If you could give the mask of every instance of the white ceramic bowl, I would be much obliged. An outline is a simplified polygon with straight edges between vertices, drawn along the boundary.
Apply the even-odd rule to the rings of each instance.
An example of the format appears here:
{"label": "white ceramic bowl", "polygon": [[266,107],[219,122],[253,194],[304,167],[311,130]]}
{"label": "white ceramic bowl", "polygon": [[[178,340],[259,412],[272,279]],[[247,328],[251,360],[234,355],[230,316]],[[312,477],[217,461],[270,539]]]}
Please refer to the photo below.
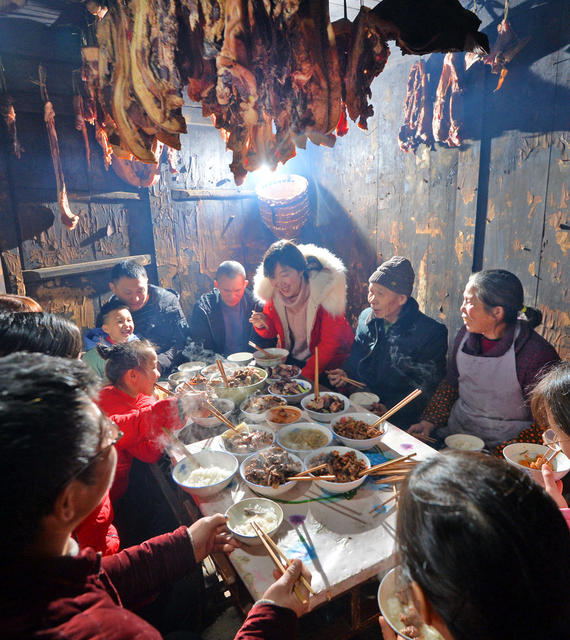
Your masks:
{"label": "white ceramic bowl", "polygon": [[[217,364],[213,363],[202,368],[200,372],[203,376],[210,377],[219,373],[219,370]],[[226,373],[230,373],[234,371],[238,368],[237,364],[226,361],[223,361],[224,368]]]}
{"label": "white ceramic bowl", "polygon": [[[532,443],[513,443],[503,448],[503,455],[507,462],[512,465],[531,476],[537,483],[543,486],[542,473],[540,469],[531,469],[520,464],[520,460],[526,458],[524,451],[531,459],[540,454],[544,455],[548,451],[553,451],[544,445]],[[560,452],[552,461],[553,473],[555,480],[559,480],[565,476],[570,469],[570,461],[564,453]]]}
{"label": "white ceramic bowl", "polygon": [[262,351],[256,351],[252,354],[256,361],[256,365],[264,368],[276,366],[278,364],[285,362],[289,354],[288,350],[280,348],[267,348],[266,351],[274,357],[271,358],[267,357]]}
{"label": "white ceramic bowl", "polygon": [[[196,424],[202,427],[215,427],[222,423],[220,419],[211,414],[204,417],[195,415],[190,416],[192,421]],[[235,406],[232,400],[219,398],[213,401],[213,405],[227,418],[229,417]]]}
{"label": "white ceramic bowl", "polygon": [[[299,378],[301,375],[301,367],[297,365],[289,365],[281,363],[270,368],[269,374],[271,377],[267,379],[271,381],[282,380],[291,380]],[[290,367],[292,371],[291,375],[287,376],[279,375],[276,371],[277,367],[282,366],[286,367]]]}
{"label": "white ceramic bowl", "polygon": [[[265,532],[269,535],[276,533],[283,521],[283,511],[281,507],[273,501],[266,498],[257,497],[253,498],[247,498],[236,503],[229,507],[226,512],[228,519],[226,525],[234,538],[247,545],[253,545],[262,544],[260,539],[257,534],[249,535],[237,532],[234,527],[245,524],[252,519],[252,516],[244,514],[244,509],[248,508],[261,512],[270,512],[277,520],[277,524]],[[257,519],[254,515],[253,519]]]}
{"label": "white ceramic bowl", "polygon": [[286,394],[279,392],[274,388],[275,382],[269,384],[268,389],[268,393],[273,395],[277,395],[282,397],[286,400],[288,404],[298,404],[307,394],[311,392],[312,386],[311,382],[301,379],[297,379],[290,381],[299,385],[305,391],[294,394]]}
{"label": "white ceramic bowl", "polygon": [[200,372],[202,368],[206,366],[206,363],[202,361],[192,361],[183,363],[178,366],[178,371],[189,375],[189,377],[193,376]]}
{"label": "white ceramic bowl", "polygon": [[253,354],[249,352],[238,352],[228,355],[227,358],[228,362],[238,365],[240,367],[246,366],[253,361]]}
{"label": "white ceramic bowl", "polygon": [[222,451],[210,450],[206,449],[193,454],[192,458],[197,460],[203,467],[217,467],[227,471],[227,477],[220,481],[210,485],[202,486],[191,485],[187,478],[189,474],[194,468],[192,462],[185,458],[179,461],[172,470],[172,478],[184,491],[198,497],[204,498],[217,494],[229,484],[236,473],[238,466],[238,460],[232,454]]}
{"label": "white ceramic bowl", "polygon": [[[250,431],[261,431],[267,434],[270,439],[270,443],[257,449],[249,448],[243,454],[232,450],[228,445],[228,440],[235,432],[229,429],[221,434],[221,442],[224,449],[236,457],[240,462],[254,453],[260,452],[273,446],[275,433],[271,429],[262,427],[258,424],[247,425]],[[247,429],[239,424],[240,430],[244,432],[244,436],[247,432]]]}
{"label": "white ceramic bowl", "polygon": [[[279,485],[277,488],[256,484],[246,479],[245,474],[245,468],[258,456],[265,454],[270,450],[263,451],[265,452],[253,454],[241,462],[240,469],[240,475],[244,482],[256,493],[270,497],[278,496],[285,493],[293,488],[297,483],[297,481],[289,481]],[[281,449],[276,447],[280,451],[287,454],[291,458],[298,464],[298,469],[297,473],[301,472],[303,468],[303,464],[301,459],[293,454],[286,452]]]}
{"label": "white ceramic bowl", "polygon": [[[326,426],[315,423],[296,423],[284,426],[280,429],[276,435],[276,442],[285,450],[298,456],[302,459],[316,451],[330,445],[333,436],[329,428]],[[318,432],[323,439],[323,443],[315,447],[301,448],[286,444],[288,436],[292,434],[307,435],[311,433]]]}
{"label": "white ceramic bowl", "polygon": [[349,413],[334,418],[331,422],[331,429],[336,438],[346,446],[360,450],[366,450],[372,448],[380,442],[386,431],[386,426],[385,422],[381,422],[377,427],[380,434],[372,438],[364,439],[349,438],[341,435],[336,431],[335,427],[344,420],[352,418],[355,420],[364,422],[368,424],[373,424],[378,420],[378,416],[370,413]]}
{"label": "white ceramic bowl", "polygon": [[[267,372],[263,369],[257,367],[253,367],[259,372],[262,377],[259,381],[253,384],[235,387],[224,387],[223,381],[213,386],[215,392],[218,397],[232,399],[237,406],[245,399],[259,390],[264,386],[267,376]],[[221,380],[219,373],[218,376],[213,376],[210,380]]]}
{"label": "white ceramic bowl", "polygon": [[175,386],[182,382],[183,382],[191,378],[193,374],[185,371],[178,371],[173,373],[168,376],[168,380],[174,384]]}
{"label": "white ceramic bowl", "polygon": [[374,403],[380,402],[379,396],[373,393],[369,392],[354,392],[348,397],[353,405],[355,404],[365,409],[370,409]]}
{"label": "white ceramic bowl", "polygon": [[[343,446],[328,446],[305,457],[305,468],[311,468],[319,463],[314,459],[324,454],[336,451],[342,455],[348,452],[354,452],[357,458],[365,462],[366,468],[370,468],[371,464],[367,456],[360,451],[355,449]],[[367,475],[349,482],[335,482],[323,480],[319,480],[318,476],[314,476],[315,480],[315,484],[330,493],[343,493],[355,489],[364,483]]]}
{"label": "white ceramic bowl", "polygon": [[345,414],[350,405],[350,400],[345,396],[340,393],[329,391],[319,393],[321,396],[330,395],[335,396],[344,401],[344,407],[341,411],[334,413],[326,413],[317,411],[307,408],[307,404],[314,399],[314,394],[312,393],[305,396],[301,401],[301,407],[305,410],[309,417],[317,421],[324,422],[330,422],[338,416]]}
{"label": "white ceramic bowl", "polygon": [[451,449],[466,451],[481,451],[485,447],[485,443],[481,438],[468,434],[457,433],[446,437],[444,441],[446,446]]}
{"label": "white ceramic bowl", "polygon": [[268,409],[258,412],[248,411],[247,407],[253,398],[270,398],[274,400],[279,402],[281,406],[286,405],[286,400],[280,397],[269,394],[258,396],[251,396],[245,399],[240,405],[240,409],[244,416],[247,422],[263,422],[266,418]]}
{"label": "white ceramic bowl", "polygon": [[[407,584],[400,576],[400,567],[399,566],[390,570],[384,577],[379,585],[378,594],[378,605],[382,615],[393,630],[400,636],[406,640],[414,640],[400,631],[406,627],[399,617],[400,609],[397,602],[392,599],[397,598],[396,593],[406,588]],[[433,633],[430,637],[434,639],[443,640],[443,637],[431,626],[422,625],[421,629],[424,633],[421,637],[426,637],[425,633],[427,629]],[[395,605],[393,608],[391,604]]]}
{"label": "white ceramic bowl", "polygon": [[[300,408],[289,405],[284,405],[280,407],[276,407],[267,411],[265,418],[266,422],[274,431],[278,431],[287,425],[299,422],[302,417],[302,412]],[[282,409],[287,412],[288,416],[287,420],[277,419],[277,412]]]}

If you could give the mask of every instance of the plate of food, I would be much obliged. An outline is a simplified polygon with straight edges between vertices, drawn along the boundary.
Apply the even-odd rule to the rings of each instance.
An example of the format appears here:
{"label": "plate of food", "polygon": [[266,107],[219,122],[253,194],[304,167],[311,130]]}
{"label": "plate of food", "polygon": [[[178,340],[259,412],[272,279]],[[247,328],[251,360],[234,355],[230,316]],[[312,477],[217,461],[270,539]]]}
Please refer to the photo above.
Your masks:
{"label": "plate of food", "polygon": [[[548,453],[549,458],[554,452],[546,446],[533,443],[513,443],[503,448],[503,455],[507,462],[528,474],[540,485],[544,486],[541,469],[544,462],[544,456]],[[557,481],[564,477],[570,469],[570,460],[566,457],[564,453],[560,452],[549,463],[553,471],[554,479]]]}
{"label": "plate of food", "polygon": [[236,427],[236,431],[229,429],[224,432],[221,436],[221,441],[226,451],[233,454],[240,461],[254,453],[268,448],[272,446],[274,442],[274,432],[269,429],[262,428],[258,425],[249,425],[246,423],[241,423]]}
{"label": "plate of food", "polygon": [[331,423],[331,429],[335,436],[346,446],[361,450],[366,450],[372,448],[380,442],[386,430],[385,423],[381,422],[379,425],[373,426],[378,420],[378,416],[368,413],[350,413],[350,414],[334,417]]}
{"label": "plate of food", "polygon": [[[306,469],[312,468],[325,463],[326,467],[310,474],[315,478],[315,483],[324,490],[333,493],[343,493],[357,488],[366,481],[366,476],[360,476],[361,472],[369,468],[371,464],[368,458],[361,451],[342,446],[329,446],[309,455],[305,459]],[[319,475],[336,475],[336,481],[318,480]]]}
{"label": "plate of food", "polygon": [[202,498],[208,497],[218,493],[230,483],[238,468],[238,460],[234,455],[226,452],[204,449],[187,458],[182,458],[174,467],[171,474],[174,481],[186,492]]}
{"label": "plate of food", "polygon": [[292,364],[280,364],[268,368],[268,377],[271,381],[280,380],[291,380],[297,378],[301,375],[301,369],[299,366]]}
{"label": "plate of food", "polygon": [[269,535],[275,534],[283,522],[283,510],[278,504],[266,498],[254,497],[256,498],[246,498],[234,504],[227,509],[226,514],[228,518],[226,525],[234,537],[246,545],[256,545],[262,543],[253,526],[254,521],[260,526],[263,531]]}
{"label": "plate of food", "polygon": [[289,354],[289,351],[285,349],[274,347],[269,347],[263,351],[255,351],[253,355],[256,365],[265,368],[274,367],[279,364],[285,362]]}
{"label": "plate of food", "polygon": [[273,395],[278,395],[283,397],[291,404],[297,404],[312,390],[312,384],[308,381],[300,379],[294,379],[292,380],[284,380],[274,381],[269,384],[268,392]]}
{"label": "plate of food", "polygon": [[332,433],[326,426],[315,423],[297,423],[286,426],[279,430],[276,436],[276,440],[279,445],[288,452],[293,453],[303,459],[304,457],[318,449],[328,446],[332,440]]}
{"label": "plate of food", "polygon": [[259,395],[255,394],[245,399],[240,406],[240,408],[247,421],[256,422],[262,422],[266,417],[267,413],[270,409],[286,405],[286,399],[270,394]]}
{"label": "plate of food", "polygon": [[266,421],[269,426],[276,431],[279,431],[283,426],[297,422],[301,419],[302,415],[301,409],[297,407],[287,405],[275,407],[268,410],[265,416]]}
{"label": "plate of food", "polygon": [[319,394],[319,398],[316,400],[314,394],[307,394],[301,401],[301,406],[312,419],[323,422],[330,422],[338,415],[346,412],[350,405],[349,399],[345,396],[336,392],[323,392]]}
{"label": "plate of food", "polygon": [[267,377],[267,371],[258,367],[248,366],[238,368],[230,373],[226,373],[227,381],[227,386],[219,373],[211,377],[209,382],[213,387],[218,397],[227,398],[231,399],[237,404],[241,403],[243,400],[262,388]]}
{"label": "plate of food", "polygon": [[240,466],[240,474],[245,483],[255,492],[271,497],[285,493],[294,487],[298,482],[286,479],[301,472],[303,467],[301,459],[297,456],[289,453],[279,447],[273,447],[259,453],[253,454],[244,460]]}
{"label": "plate of food", "polygon": [[378,603],[381,614],[392,629],[406,640],[444,640],[443,636],[433,627],[425,624],[414,606],[409,582],[403,578],[400,567],[395,567],[386,574],[380,584],[378,592]]}

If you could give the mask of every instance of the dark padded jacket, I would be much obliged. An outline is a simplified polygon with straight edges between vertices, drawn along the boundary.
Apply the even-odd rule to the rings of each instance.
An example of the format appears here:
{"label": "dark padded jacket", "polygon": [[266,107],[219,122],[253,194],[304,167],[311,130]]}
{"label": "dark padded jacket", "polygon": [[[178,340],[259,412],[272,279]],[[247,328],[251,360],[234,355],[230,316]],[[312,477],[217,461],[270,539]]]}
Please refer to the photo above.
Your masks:
{"label": "dark padded jacket", "polygon": [[446,370],[447,330],[444,325],[430,318],[421,312],[415,299],[410,297],[402,309],[396,322],[385,331],[383,319],[376,319],[371,308],[367,308],[360,314],[355,339],[350,356],[343,367],[349,376],[366,383],[370,389],[379,395],[381,402],[390,408],[416,388],[422,388],[423,394],[395,414],[391,422],[402,428],[406,428],[418,421],[422,412]]}
{"label": "dark padded jacket", "polygon": [[[180,305],[179,296],[175,291],[149,284],[149,298],[147,302],[140,310],[131,312],[135,327],[135,333],[139,338],[149,340],[155,345],[162,374],[167,374],[172,367],[180,363],[183,359],[181,352],[185,348],[189,333],[188,323]],[[116,299],[115,295],[110,299]]]}
{"label": "dark padded jacket", "polygon": [[[211,291],[202,295],[194,306],[190,324],[190,333],[192,340],[202,345],[204,349],[208,349],[225,356],[229,355],[226,346],[225,328],[221,305],[222,301],[220,291],[216,288]],[[250,340],[262,347],[273,346],[275,340],[264,339],[257,334],[249,320],[252,311],[263,311],[263,306],[261,302],[256,301],[251,290],[246,288],[240,304],[243,308],[243,350],[253,352],[253,348],[247,345]]]}

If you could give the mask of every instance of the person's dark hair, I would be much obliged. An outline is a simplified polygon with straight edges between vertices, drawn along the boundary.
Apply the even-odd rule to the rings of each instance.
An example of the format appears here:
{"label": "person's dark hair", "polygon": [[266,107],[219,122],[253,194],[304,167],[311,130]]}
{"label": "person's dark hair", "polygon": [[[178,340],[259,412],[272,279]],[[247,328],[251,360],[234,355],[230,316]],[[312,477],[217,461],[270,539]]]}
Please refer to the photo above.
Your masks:
{"label": "person's dark hair", "polygon": [[215,278],[218,282],[222,277],[233,279],[239,276],[246,278],[246,272],[243,266],[239,262],[235,261],[225,261],[220,264],[216,272]]}
{"label": "person's dark hair", "polygon": [[11,353],[23,351],[48,354],[49,355],[75,359],[79,357],[83,347],[80,329],[73,322],[60,315],[43,312],[17,312],[13,313],[0,313],[0,357]]}
{"label": "person's dark hair", "polygon": [[[7,561],[14,558],[24,547],[34,541],[39,532],[41,518],[50,513],[57,497],[71,477],[96,454],[100,445],[103,419],[94,404],[98,391],[97,378],[83,362],[39,354],[16,353],[0,359],[0,503],[2,507],[2,525],[0,529],[0,555]],[[94,467],[89,467],[77,477],[87,485],[95,481]]]}
{"label": "person's dark hair", "polygon": [[123,277],[134,279],[142,278],[149,279],[146,270],[143,265],[134,260],[123,260],[114,266],[111,272],[111,282],[116,283]]}
{"label": "person's dark hair", "polygon": [[559,428],[570,436],[570,361],[560,361],[549,368],[540,378],[532,390],[530,398],[533,417],[540,425],[546,428],[548,424],[546,413],[547,408]]}
{"label": "person's dark hair", "polygon": [[493,307],[501,306],[504,311],[504,321],[508,324],[514,324],[520,313],[524,311],[524,315],[532,328],[542,324],[542,313],[537,309],[524,305],[524,294],[522,284],[516,275],[506,270],[500,269],[490,269],[477,272],[471,275],[468,282],[474,289],[477,296],[484,306],[486,311],[490,313]]}
{"label": "person's dark hair", "polygon": [[0,294],[0,312],[42,312],[42,307],[37,301],[30,297],[21,295],[4,294]]}
{"label": "person's dark hair", "polygon": [[270,245],[263,257],[263,272],[265,277],[273,278],[277,264],[289,267],[299,272],[303,272],[306,277],[309,265],[303,254],[293,242],[288,240],[279,240]]}
{"label": "person's dark hair", "polygon": [[130,311],[129,306],[124,302],[116,298],[110,300],[103,304],[97,316],[96,323],[96,327],[102,327],[103,324],[107,322],[108,318],[107,317],[111,312],[117,310],[126,309]]}
{"label": "person's dark hair", "polygon": [[140,340],[124,343],[120,343],[110,346],[99,344],[96,348],[100,356],[107,361],[105,368],[105,372],[106,376],[113,386],[117,386],[127,371],[134,369],[142,369],[148,363],[151,356],[155,351],[153,345],[147,340]]}
{"label": "person's dark hair", "polygon": [[417,466],[402,489],[399,501],[397,528],[397,543],[404,573],[421,587],[426,597],[446,624],[455,640],[502,640],[509,638],[532,640],[553,640],[567,637],[570,614],[570,532],[556,505],[531,478],[503,461],[484,454],[455,452],[431,458]]}

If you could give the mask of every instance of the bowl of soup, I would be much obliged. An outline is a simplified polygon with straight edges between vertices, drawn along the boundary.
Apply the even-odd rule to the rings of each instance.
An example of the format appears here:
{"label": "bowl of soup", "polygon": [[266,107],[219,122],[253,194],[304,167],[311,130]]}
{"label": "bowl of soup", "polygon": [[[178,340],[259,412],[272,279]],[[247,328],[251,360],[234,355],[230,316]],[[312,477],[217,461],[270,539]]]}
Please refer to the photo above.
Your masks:
{"label": "bowl of soup", "polygon": [[333,436],[330,430],[326,426],[313,423],[296,423],[282,427],[276,434],[276,441],[282,448],[298,456],[303,459],[309,454],[330,444]]}

